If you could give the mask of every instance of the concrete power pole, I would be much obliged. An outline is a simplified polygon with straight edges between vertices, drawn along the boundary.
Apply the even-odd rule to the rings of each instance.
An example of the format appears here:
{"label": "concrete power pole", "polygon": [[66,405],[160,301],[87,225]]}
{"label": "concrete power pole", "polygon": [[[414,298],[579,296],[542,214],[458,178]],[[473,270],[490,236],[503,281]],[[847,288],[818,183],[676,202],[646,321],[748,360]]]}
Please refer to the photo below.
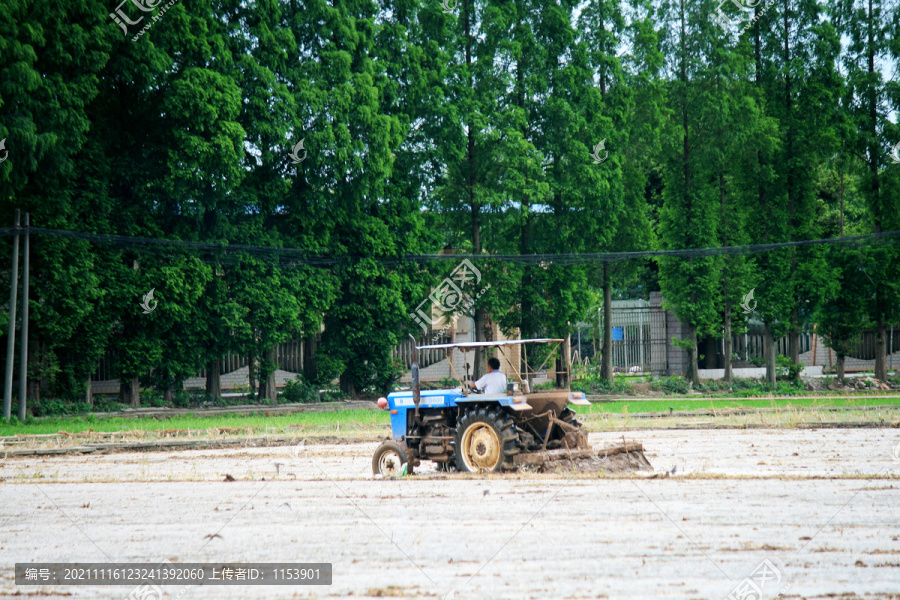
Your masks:
{"label": "concrete power pole", "polygon": [[18,418],[20,422],[24,422],[26,418],[28,348],[29,302],[29,263],[30,253],[29,234],[28,229],[30,224],[29,213],[25,212],[24,221],[25,230],[24,235],[22,286],[22,310],[21,331],[18,409]]}
{"label": "concrete power pole", "polygon": [[[13,244],[9,316],[9,322],[7,346],[7,358],[5,376],[3,417],[8,423],[11,415],[11,401],[15,343],[16,308],[18,280],[18,260],[19,238],[18,232],[14,237]],[[20,227],[20,210],[15,209],[15,228]]]}

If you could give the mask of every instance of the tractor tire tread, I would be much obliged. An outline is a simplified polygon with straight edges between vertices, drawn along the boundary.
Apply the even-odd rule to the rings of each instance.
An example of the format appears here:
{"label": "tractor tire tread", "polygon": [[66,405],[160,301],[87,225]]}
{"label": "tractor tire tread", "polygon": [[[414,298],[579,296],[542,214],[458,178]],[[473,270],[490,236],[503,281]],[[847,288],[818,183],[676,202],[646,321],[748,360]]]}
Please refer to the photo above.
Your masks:
{"label": "tractor tire tread", "polygon": [[479,421],[488,423],[495,429],[502,444],[501,457],[497,466],[494,470],[514,469],[512,458],[521,451],[518,442],[518,436],[512,418],[501,410],[496,408],[482,406],[465,412],[457,424],[457,429],[453,445],[458,471],[468,471],[461,457],[459,442],[464,431],[474,422]]}

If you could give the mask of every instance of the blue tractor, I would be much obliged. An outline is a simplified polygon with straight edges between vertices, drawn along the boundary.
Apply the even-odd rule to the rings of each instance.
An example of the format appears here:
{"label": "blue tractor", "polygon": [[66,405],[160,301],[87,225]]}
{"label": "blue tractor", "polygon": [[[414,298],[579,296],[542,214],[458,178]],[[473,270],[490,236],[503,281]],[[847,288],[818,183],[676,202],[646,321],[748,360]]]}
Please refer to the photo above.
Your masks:
{"label": "blue tractor", "polygon": [[[589,405],[583,394],[569,390],[570,377],[566,341],[561,339],[532,339],[488,342],[467,342],[417,347],[413,354],[411,390],[393,392],[378,404],[390,412],[392,437],[377,448],[372,460],[373,472],[388,478],[410,472],[424,460],[436,461],[440,469],[476,472],[514,469],[524,465],[540,466],[551,460],[588,457],[593,454],[574,412],[568,405]],[[503,394],[483,394],[471,389],[455,370],[461,386],[451,389],[421,390],[418,379],[417,350],[445,350],[452,370],[454,350],[460,350],[464,353],[479,348],[497,348],[506,361],[514,377]],[[546,356],[545,365],[559,348],[565,389],[533,391],[503,352],[514,345],[541,344],[531,355]],[[528,368],[531,373],[539,372],[544,365],[535,370]]]}

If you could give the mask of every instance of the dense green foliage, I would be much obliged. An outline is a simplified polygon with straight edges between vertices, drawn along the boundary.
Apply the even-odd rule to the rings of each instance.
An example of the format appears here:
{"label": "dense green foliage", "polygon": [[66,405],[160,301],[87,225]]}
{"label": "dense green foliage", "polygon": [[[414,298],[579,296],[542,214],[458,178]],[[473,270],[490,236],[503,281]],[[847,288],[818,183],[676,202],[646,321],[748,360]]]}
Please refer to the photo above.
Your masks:
{"label": "dense green foliage", "polygon": [[[89,0],[5,0],[0,9],[0,222],[11,225],[14,208],[27,210],[35,227],[232,246],[294,248],[343,261],[330,266],[278,265],[270,254],[98,244],[66,237],[32,235],[30,396],[80,398],[102,355],[114,356],[125,402],[140,404],[139,387],[150,388],[176,406],[183,381],[205,369],[210,399],[219,397],[219,362],[229,352],[248,357],[259,397],[275,400],[276,345],[302,339],[309,353],[303,381],[289,386],[290,396],[311,401],[317,386],[338,379],[345,394],[380,393],[394,385],[401,370],[390,349],[419,327],[409,316],[449,270],[448,262],[424,266],[397,260],[405,255],[453,251],[476,255],[596,252],[714,247],[802,240],[900,230],[900,167],[889,155],[900,139],[899,20],[896,3],[879,0],[781,0],[740,12],[729,2],[723,22],[713,0],[465,0],[350,0],[177,2],[165,11]],[[895,244],[874,248],[792,248],[743,257],[670,258],[599,265],[525,265],[481,259],[482,284],[492,288],[473,304],[476,340],[488,339],[492,324],[524,336],[564,336],[612,290],[659,291],[688,328],[689,378],[697,381],[698,336],[730,339],[748,323],[738,304],[752,288],[766,329],[769,384],[776,384],[775,336],[791,337],[790,360],[797,363],[799,328],[811,321],[842,360],[865,327],[876,332],[876,377],[886,379],[886,331],[900,321],[900,257]],[[147,314],[138,305],[152,288],[159,308]],[[477,376],[485,358],[478,352],[473,365]],[[8,266],[11,243],[0,258]]]}

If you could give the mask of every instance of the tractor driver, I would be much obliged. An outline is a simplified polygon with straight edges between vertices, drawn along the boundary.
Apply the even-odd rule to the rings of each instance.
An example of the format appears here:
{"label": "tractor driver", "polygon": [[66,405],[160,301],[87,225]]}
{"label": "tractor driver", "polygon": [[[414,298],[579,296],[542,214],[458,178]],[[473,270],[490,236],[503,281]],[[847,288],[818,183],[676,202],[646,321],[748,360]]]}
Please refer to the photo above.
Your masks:
{"label": "tractor driver", "polygon": [[492,357],[488,360],[487,367],[488,372],[476,382],[468,381],[467,386],[480,390],[485,394],[505,394],[507,389],[507,378],[500,370],[500,361],[497,357]]}

